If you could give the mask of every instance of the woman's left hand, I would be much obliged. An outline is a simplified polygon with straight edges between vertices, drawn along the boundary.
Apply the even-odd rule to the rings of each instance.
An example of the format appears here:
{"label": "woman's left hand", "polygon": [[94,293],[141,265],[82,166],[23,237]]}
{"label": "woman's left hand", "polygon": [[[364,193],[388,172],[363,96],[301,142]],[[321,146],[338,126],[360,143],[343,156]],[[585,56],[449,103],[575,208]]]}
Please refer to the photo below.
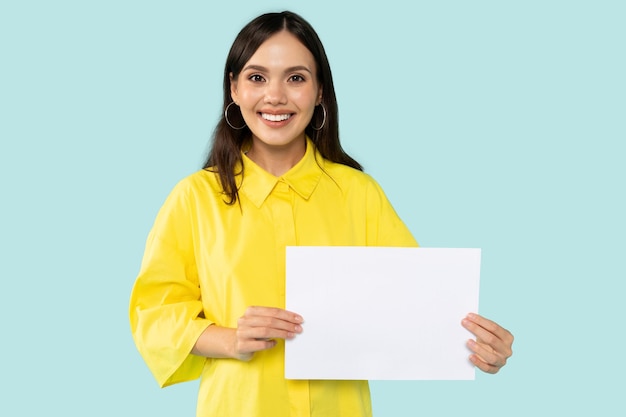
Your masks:
{"label": "woman's left hand", "polygon": [[469,340],[466,345],[473,353],[469,358],[474,365],[483,371],[488,373],[495,374],[506,364],[507,360],[512,354],[512,346],[514,338],[510,332],[494,322],[474,313],[470,313],[462,321],[462,325],[468,330],[476,336],[476,340]]}

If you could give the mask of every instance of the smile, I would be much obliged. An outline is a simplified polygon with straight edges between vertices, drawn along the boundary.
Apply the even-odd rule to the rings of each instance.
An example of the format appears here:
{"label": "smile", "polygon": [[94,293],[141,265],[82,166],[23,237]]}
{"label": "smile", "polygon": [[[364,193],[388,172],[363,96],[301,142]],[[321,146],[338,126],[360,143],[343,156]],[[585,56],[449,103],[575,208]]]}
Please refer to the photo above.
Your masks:
{"label": "smile", "polygon": [[266,120],[274,122],[278,122],[283,121],[288,119],[293,115],[291,114],[275,114],[261,113],[261,117]]}

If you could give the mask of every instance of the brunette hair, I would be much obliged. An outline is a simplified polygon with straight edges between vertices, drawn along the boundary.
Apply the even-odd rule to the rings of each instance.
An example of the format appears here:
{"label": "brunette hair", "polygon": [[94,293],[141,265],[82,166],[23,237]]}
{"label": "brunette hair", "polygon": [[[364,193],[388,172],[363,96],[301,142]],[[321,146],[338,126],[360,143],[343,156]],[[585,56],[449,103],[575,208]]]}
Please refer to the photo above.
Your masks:
{"label": "brunette hair", "polygon": [[[338,110],[330,66],[323,46],[313,27],[299,15],[288,11],[277,13],[266,13],[252,20],[239,32],[229,52],[224,70],[223,89],[223,104],[222,115],[214,131],[211,149],[203,168],[217,173],[224,193],[227,197],[226,204],[234,204],[239,198],[235,170],[237,166],[243,167],[241,153],[242,146],[250,139],[251,133],[248,127],[238,130],[234,129],[225,121],[224,112],[232,100],[230,92],[231,74],[235,81],[245,65],[263,42],[275,34],[284,30],[295,36],[312,54],[316,63],[317,82],[322,86],[322,103],[326,109],[326,120],[321,130],[314,130],[310,123],[305,130],[306,135],[313,141],[320,154],[328,160],[362,170],[361,165],[344,151],[339,141]],[[236,105],[229,113],[229,120],[237,126],[245,125],[240,113],[235,111]],[[317,127],[322,124],[322,111],[320,117],[314,122]],[[317,119],[315,113],[312,119]]]}

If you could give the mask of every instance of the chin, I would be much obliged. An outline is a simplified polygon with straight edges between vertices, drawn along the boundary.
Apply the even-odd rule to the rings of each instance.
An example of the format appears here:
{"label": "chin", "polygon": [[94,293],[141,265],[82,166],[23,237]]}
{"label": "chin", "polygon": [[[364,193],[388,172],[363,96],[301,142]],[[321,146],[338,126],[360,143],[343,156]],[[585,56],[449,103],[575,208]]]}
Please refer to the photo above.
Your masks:
{"label": "chin", "polygon": [[299,143],[304,142],[304,134],[298,135],[295,137],[291,136],[279,135],[255,135],[257,141],[261,143],[266,146],[279,147],[289,147],[295,145]]}

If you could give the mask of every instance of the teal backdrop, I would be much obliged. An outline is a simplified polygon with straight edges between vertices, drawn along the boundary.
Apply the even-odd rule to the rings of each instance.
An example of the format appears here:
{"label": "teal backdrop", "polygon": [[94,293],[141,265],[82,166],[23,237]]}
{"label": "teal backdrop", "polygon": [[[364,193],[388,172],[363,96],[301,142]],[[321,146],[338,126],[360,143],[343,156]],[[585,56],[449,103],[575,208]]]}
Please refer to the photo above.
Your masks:
{"label": "teal backdrop", "polygon": [[[394,205],[423,247],[480,247],[483,251],[480,310],[515,333],[514,355],[499,375],[478,374],[475,381],[375,381],[371,384],[376,417],[419,416],[492,416],[625,415],[625,266],[626,8],[624,1],[315,1],[0,1],[0,302],[2,375],[0,385],[0,416],[194,416],[197,382],[159,389],[132,343],[127,316],[128,297],[139,266],[147,233],[163,200],[177,181],[201,167],[220,110],[222,69],[228,49],[240,27],[262,12],[290,9],[303,15],[317,29],[329,55],[339,100],[341,136],[345,148],[380,182]],[[394,343],[378,340],[373,328],[372,343]]]}

